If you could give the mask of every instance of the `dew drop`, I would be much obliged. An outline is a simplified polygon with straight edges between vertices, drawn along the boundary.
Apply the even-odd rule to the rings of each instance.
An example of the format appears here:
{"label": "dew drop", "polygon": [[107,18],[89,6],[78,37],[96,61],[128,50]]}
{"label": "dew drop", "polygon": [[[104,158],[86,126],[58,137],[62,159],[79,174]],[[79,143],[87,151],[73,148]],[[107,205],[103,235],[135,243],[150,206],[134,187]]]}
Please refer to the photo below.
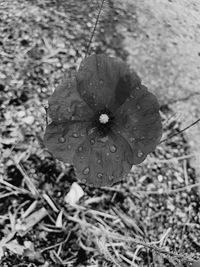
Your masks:
{"label": "dew drop", "polygon": [[77,133],[73,133],[72,136],[76,138],[78,137],[78,134]]}
{"label": "dew drop", "polygon": [[130,139],[131,142],[134,142],[135,140],[134,136],[133,138],[132,136]]}
{"label": "dew drop", "polygon": [[120,156],[118,154],[116,157],[116,162],[119,162],[120,160]]}
{"label": "dew drop", "polygon": [[71,149],[71,145],[69,145],[66,147],[70,150]]}
{"label": "dew drop", "polygon": [[65,137],[59,137],[58,140],[61,144],[62,143],[66,142],[66,141]]}
{"label": "dew drop", "polygon": [[87,175],[88,173],[89,175],[90,169],[88,167],[83,170],[83,174]]}
{"label": "dew drop", "polygon": [[99,160],[98,158],[97,163],[100,164],[101,162],[100,158]]}
{"label": "dew drop", "polygon": [[87,130],[87,135],[91,135],[96,129],[96,127],[94,127]]}
{"label": "dew drop", "polygon": [[86,179],[81,179],[81,182],[85,184],[87,181]]}
{"label": "dew drop", "polygon": [[110,155],[108,151],[106,154],[107,157]]}
{"label": "dew drop", "polygon": [[114,178],[114,176],[110,176],[108,177],[109,181],[112,181]]}
{"label": "dew drop", "polygon": [[143,156],[143,152],[142,151],[138,151],[137,155],[138,157],[142,157]]}
{"label": "dew drop", "polygon": [[136,90],[140,90],[140,87],[138,86],[136,86]]}
{"label": "dew drop", "polygon": [[93,139],[91,139],[90,142],[93,146],[95,144],[95,140]]}
{"label": "dew drop", "polygon": [[98,178],[102,179],[103,175],[102,173],[98,173],[97,176]]}
{"label": "dew drop", "polygon": [[140,109],[142,108],[138,105],[136,106],[139,111]]}
{"label": "dew drop", "polygon": [[110,150],[113,154],[114,153],[117,151],[117,147],[115,145],[111,145],[113,146],[110,146]]}
{"label": "dew drop", "polygon": [[81,145],[78,149],[79,152],[83,151],[83,147]]}

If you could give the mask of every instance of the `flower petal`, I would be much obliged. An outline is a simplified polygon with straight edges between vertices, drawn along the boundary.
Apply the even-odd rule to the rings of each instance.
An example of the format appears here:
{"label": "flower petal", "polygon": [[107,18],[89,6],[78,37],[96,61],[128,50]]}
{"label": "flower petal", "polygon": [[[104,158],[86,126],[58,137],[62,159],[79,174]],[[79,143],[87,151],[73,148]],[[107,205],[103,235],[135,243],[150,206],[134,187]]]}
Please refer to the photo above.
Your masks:
{"label": "flower petal", "polygon": [[44,137],[44,144],[53,155],[53,156],[61,161],[68,163],[72,163],[73,161],[74,152],[77,147],[86,138],[86,128],[88,124],[89,123],[79,123],[71,121],[68,122],[60,123],[53,122],[47,126]]}
{"label": "flower petal", "polygon": [[97,55],[95,54],[90,56],[83,60],[78,71],[77,76],[77,89],[81,96],[84,100],[91,108],[95,110],[99,110],[107,108],[111,111],[113,111],[117,108],[123,103],[130,94],[133,88],[140,84],[140,79],[134,71],[131,72],[126,64],[122,61],[116,58],[109,57],[104,55]]}
{"label": "flower petal", "polygon": [[48,109],[50,117],[54,121],[76,120],[80,120],[84,118],[86,120],[90,118],[93,114],[93,112],[80,96],[78,90],[77,92],[77,87],[75,75],[72,71],[68,71],[65,75],[62,81],[58,87],[57,87],[52,95],[48,100],[49,104],[49,109]]}
{"label": "flower petal", "polygon": [[76,149],[74,159],[73,161],[78,178],[80,178],[82,182],[97,187],[106,186],[110,186],[119,181],[129,172],[132,166],[132,151],[130,146],[126,140],[118,134],[112,133],[108,136],[102,138],[98,137],[94,132],[88,136],[82,144]]}
{"label": "flower petal", "polygon": [[159,106],[158,102],[156,98],[152,93],[148,92],[146,87],[143,85],[139,86],[141,87],[137,87],[137,90],[133,90],[130,96],[122,106],[114,113],[116,120],[115,130],[123,136],[129,143],[133,151],[133,164],[138,164],[142,162],[150,152],[154,151],[155,147],[159,142],[161,138],[162,134],[162,129],[161,118],[159,112]]}

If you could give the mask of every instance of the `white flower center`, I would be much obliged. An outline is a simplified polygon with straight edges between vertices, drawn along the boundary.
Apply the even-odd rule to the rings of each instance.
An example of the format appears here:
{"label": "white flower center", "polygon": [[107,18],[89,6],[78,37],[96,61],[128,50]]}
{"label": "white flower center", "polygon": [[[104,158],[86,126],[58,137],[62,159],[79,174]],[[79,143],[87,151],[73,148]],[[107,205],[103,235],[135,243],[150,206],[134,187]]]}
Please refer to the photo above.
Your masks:
{"label": "white flower center", "polygon": [[100,123],[106,124],[109,120],[109,118],[107,114],[101,114],[99,118]]}

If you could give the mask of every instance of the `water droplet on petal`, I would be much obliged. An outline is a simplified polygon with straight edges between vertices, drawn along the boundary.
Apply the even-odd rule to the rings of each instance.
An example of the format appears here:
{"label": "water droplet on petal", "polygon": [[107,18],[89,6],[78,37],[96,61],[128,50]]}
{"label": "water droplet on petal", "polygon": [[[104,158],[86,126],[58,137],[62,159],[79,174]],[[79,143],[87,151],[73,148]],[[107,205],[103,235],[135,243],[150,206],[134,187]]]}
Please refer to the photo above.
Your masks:
{"label": "water droplet on petal", "polygon": [[99,160],[98,158],[97,163],[100,164],[101,162],[100,158]]}
{"label": "water droplet on petal", "polygon": [[103,176],[103,174],[102,173],[98,173],[97,176],[97,177],[101,179]]}
{"label": "water droplet on petal", "polygon": [[142,151],[138,151],[137,155],[138,157],[142,157],[143,156],[143,152]]}
{"label": "water droplet on petal", "polygon": [[118,154],[116,157],[116,161],[119,162],[120,160],[120,156]]}
{"label": "water droplet on petal", "polygon": [[96,127],[94,127],[87,130],[87,135],[89,135],[93,133],[96,129]]}
{"label": "water droplet on petal", "polygon": [[72,136],[76,138],[78,137],[78,134],[77,133],[73,133]]}
{"label": "water droplet on petal", "polygon": [[95,144],[95,140],[93,139],[91,139],[90,142],[93,146]]}
{"label": "water droplet on petal", "polygon": [[69,145],[66,147],[70,150],[71,149],[71,145]]}
{"label": "water droplet on petal", "polygon": [[139,111],[140,109],[142,108],[138,105],[136,106]]}
{"label": "water droplet on petal", "polygon": [[109,156],[110,155],[108,151],[106,154],[106,156]]}
{"label": "water droplet on petal", "polygon": [[114,178],[114,176],[110,176],[108,177],[109,181],[112,181]]}
{"label": "water droplet on petal", "polygon": [[117,151],[117,147],[115,145],[111,145],[113,146],[110,146],[110,150],[113,154],[114,153]]}
{"label": "water droplet on petal", "polygon": [[90,169],[88,167],[83,170],[83,174],[87,175],[88,173],[89,175]]}
{"label": "water droplet on petal", "polygon": [[66,142],[66,141],[65,137],[61,136],[63,137],[59,137],[58,140],[61,144],[62,143]]}
{"label": "water droplet on petal", "polygon": [[81,179],[82,184],[83,183],[86,183],[88,181],[85,179]]}
{"label": "water droplet on petal", "polygon": [[78,149],[79,152],[83,151],[83,147],[81,145]]}

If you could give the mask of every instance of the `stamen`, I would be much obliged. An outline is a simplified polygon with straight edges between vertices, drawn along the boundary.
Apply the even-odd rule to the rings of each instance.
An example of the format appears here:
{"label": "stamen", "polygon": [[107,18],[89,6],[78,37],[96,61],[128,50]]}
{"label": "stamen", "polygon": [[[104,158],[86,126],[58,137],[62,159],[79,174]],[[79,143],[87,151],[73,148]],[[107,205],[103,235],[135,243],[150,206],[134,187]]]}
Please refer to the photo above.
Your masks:
{"label": "stamen", "polygon": [[109,118],[107,114],[101,114],[99,118],[100,123],[106,124],[109,120]]}

